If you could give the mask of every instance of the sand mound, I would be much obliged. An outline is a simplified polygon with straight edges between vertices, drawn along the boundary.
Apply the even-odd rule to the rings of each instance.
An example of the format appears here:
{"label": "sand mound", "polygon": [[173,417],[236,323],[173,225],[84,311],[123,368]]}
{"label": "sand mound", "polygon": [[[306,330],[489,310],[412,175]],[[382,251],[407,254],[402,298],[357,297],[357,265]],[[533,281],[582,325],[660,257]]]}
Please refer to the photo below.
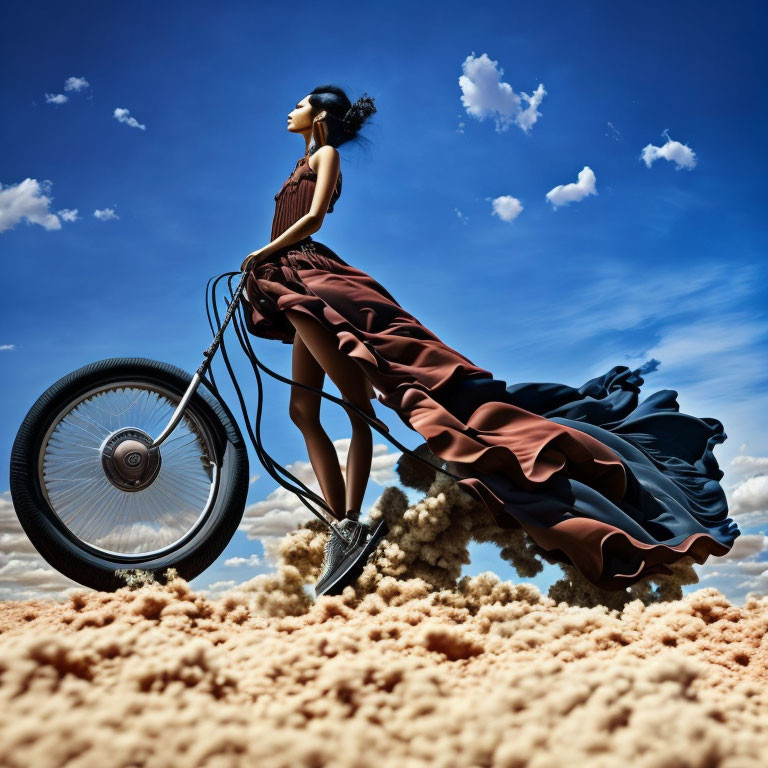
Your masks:
{"label": "sand mound", "polygon": [[279,565],[274,573],[258,576],[215,599],[194,592],[182,578],[106,593],[82,591],[63,604],[43,600],[0,604],[0,703],[0,766],[134,767],[317,766],[610,766],[763,766],[767,752],[768,597],[733,607],[716,588],[702,589],[682,599],[680,585],[697,580],[688,562],[675,568],[675,575],[637,584],[627,593],[600,593],[569,569],[546,597],[532,584],[503,582],[491,573],[459,579],[470,538],[497,542],[523,578],[537,573],[545,556],[518,530],[498,531],[469,497],[440,475],[415,506],[396,487],[387,490],[370,516],[387,518],[391,531],[353,589],[313,602],[306,589],[319,572],[326,533],[314,520],[281,540],[273,553]]}

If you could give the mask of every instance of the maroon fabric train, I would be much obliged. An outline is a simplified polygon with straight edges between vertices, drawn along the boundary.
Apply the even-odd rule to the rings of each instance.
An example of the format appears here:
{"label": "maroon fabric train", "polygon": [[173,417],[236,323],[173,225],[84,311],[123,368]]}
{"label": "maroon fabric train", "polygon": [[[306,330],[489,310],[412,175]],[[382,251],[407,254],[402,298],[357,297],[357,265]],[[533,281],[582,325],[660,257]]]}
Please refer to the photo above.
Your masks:
{"label": "maroon fabric train", "polygon": [[[369,274],[347,263],[325,245],[308,237],[271,255],[251,271],[246,281],[246,325],[253,335],[292,344],[295,331],[285,314],[287,308],[303,312],[336,336],[339,349],[359,363],[371,386],[370,395],[394,410],[405,424],[422,435],[432,453],[450,463],[450,470],[462,477],[458,484],[486,505],[501,527],[522,526],[536,543],[557,560],[575,565],[593,584],[605,589],[622,589],[652,573],[670,573],[666,565],[688,555],[701,564],[711,555],[726,555],[740,531],[730,517],[712,447],[727,438],[719,421],[679,413],[673,390],[659,391],[638,405],[640,373],[620,366],[578,388],[552,383],[531,383],[509,386],[443,342],[404,308]],[[271,237],[276,238],[309,210],[317,178],[304,156],[277,193]],[[341,194],[339,181],[328,211]]]}

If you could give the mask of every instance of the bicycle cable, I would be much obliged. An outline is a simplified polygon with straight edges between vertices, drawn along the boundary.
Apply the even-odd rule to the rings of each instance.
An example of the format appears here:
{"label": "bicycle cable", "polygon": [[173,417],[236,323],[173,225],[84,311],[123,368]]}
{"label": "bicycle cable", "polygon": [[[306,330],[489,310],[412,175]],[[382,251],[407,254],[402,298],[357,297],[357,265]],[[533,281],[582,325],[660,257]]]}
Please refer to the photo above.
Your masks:
{"label": "bicycle cable", "polygon": [[[402,452],[456,480],[461,478],[413,452],[376,424],[374,419],[350,402],[336,397],[328,392],[290,379],[270,369],[259,360],[251,345],[245,320],[241,286],[239,293],[231,287],[235,276],[242,277],[242,272],[226,272],[208,279],[206,286],[206,312],[211,330],[215,338],[222,326],[216,300],[216,287],[221,280],[227,278],[227,286],[231,295],[225,298],[228,308],[232,301],[238,302],[232,317],[236,334],[243,350],[253,369],[257,384],[257,404],[254,435],[246,404],[227,354],[222,333],[220,344],[223,358],[240,403],[248,433],[260,462],[275,481],[298,497],[302,503],[336,535],[342,536],[330,522],[307,501],[308,496],[335,518],[327,502],[272,458],[263,445],[260,426],[264,396],[260,368],[279,381],[311,391],[345,408],[348,412],[353,411],[381,434]],[[202,376],[207,386],[220,397],[211,366],[208,371],[209,378]],[[279,476],[278,471],[295,481],[296,486]],[[211,305],[216,323],[216,328],[211,315]],[[209,304],[209,287],[213,282]]]}

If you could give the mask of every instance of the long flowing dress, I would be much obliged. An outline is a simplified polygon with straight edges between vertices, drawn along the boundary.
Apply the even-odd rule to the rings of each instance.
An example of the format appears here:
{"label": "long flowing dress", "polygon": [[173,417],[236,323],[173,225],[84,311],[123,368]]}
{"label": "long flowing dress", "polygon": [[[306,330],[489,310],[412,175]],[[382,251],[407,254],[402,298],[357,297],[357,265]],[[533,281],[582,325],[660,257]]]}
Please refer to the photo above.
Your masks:
{"label": "long flowing dress", "polygon": [[[284,313],[290,308],[311,317],[336,337],[339,350],[357,362],[371,386],[369,395],[396,412],[405,425],[423,435],[429,450],[462,479],[456,482],[487,507],[500,527],[522,527],[553,559],[575,566],[591,582],[604,590],[624,589],[649,574],[671,572],[667,565],[689,555],[699,564],[728,552],[741,531],[730,517],[713,446],[727,438],[719,420],[680,413],[675,390],[660,390],[638,403],[642,371],[619,366],[577,388],[555,383],[506,384],[442,341],[399,304],[386,288],[365,272],[347,263],[328,247],[308,237],[274,253],[250,271],[245,285],[246,326],[253,335],[292,344],[296,331]],[[276,203],[271,235],[272,240],[309,211],[317,178],[304,156],[275,196]],[[342,189],[340,177],[328,208],[331,213]]]}

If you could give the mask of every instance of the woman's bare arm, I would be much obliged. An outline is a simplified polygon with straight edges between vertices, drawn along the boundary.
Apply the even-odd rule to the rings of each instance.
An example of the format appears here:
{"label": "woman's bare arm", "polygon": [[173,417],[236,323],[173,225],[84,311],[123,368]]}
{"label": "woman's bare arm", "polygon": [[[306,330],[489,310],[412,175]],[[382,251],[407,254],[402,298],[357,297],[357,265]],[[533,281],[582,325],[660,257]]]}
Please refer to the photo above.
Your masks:
{"label": "woman's bare arm", "polygon": [[[337,183],[340,171],[340,158],[338,150],[330,145],[323,145],[308,160],[310,170],[314,170],[317,175],[315,190],[308,215],[312,216],[317,222],[317,229],[319,230],[326,214]],[[312,168],[312,161],[316,158],[316,168]]]}
{"label": "woman's bare arm", "polygon": [[[318,231],[321,227],[336,185],[340,169],[340,158],[338,150],[330,145],[323,145],[308,160],[310,169],[316,173],[317,177],[315,188],[310,208],[308,212],[266,246],[258,251],[257,264],[281,248],[292,244]],[[316,168],[312,167],[311,161],[316,163]]]}

